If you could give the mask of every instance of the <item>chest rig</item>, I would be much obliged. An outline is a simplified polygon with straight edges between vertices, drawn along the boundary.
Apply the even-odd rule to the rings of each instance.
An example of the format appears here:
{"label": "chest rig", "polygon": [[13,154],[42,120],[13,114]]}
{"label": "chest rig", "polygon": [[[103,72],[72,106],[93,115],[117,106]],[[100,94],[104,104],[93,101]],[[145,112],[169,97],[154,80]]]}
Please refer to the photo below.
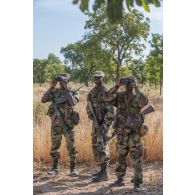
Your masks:
{"label": "chest rig", "polygon": [[59,109],[62,114],[63,116],[64,114],[65,120],[69,118],[73,110],[73,107],[71,106],[70,105],[67,101],[67,93],[69,90],[68,91],[61,89],[59,89],[53,94],[54,98],[54,102]]}

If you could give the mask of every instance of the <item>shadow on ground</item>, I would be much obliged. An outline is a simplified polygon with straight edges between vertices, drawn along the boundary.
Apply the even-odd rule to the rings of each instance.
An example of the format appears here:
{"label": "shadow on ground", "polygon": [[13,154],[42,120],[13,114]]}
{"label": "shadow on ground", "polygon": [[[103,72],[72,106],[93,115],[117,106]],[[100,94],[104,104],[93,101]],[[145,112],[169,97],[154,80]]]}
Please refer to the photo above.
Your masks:
{"label": "shadow on ground", "polygon": [[132,188],[133,186],[130,182],[131,178],[133,174],[132,170],[129,166],[125,179],[125,186],[119,187],[109,187],[110,184],[115,181],[116,178],[114,173],[115,165],[110,166],[110,171],[109,181],[97,183],[91,183],[91,176],[94,172],[94,166],[83,167],[83,165],[78,168],[79,173],[79,177],[69,177],[69,173],[67,168],[62,169],[58,176],[48,176],[46,169],[43,170],[35,167],[33,177],[34,182],[33,193],[35,195],[41,194],[48,195],[69,195],[67,194],[76,195],[101,195],[106,194],[104,195],[130,194],[135,195],[133,194],[140,195],[162,195],[163,193],[162,163],[160,162],[156,163],[144,165],[144,183],[142,186],[143,191],[138,193],[132,192]]}

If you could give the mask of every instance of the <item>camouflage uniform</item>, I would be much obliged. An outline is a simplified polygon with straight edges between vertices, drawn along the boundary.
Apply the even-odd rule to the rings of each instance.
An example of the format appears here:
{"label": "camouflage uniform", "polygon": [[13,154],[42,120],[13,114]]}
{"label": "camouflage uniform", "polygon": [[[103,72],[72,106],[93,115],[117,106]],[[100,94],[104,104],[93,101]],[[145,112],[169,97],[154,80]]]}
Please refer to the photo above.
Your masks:
{"label": "camouflage uniform", "polygon": [[140,113],[142,108],[147,105],[148,101],[147,97],[141,93],[138,88],[135,89],[135,93],[128,94],[128,91],[122,92],[117,92],[118,87],[114,86],[110,91],[111,95],[115,95],[115,99],[114,104],[117,108],[117,112],[115,121],[113,127],[117,132],[117,161],[116,174],[117,178],[122,181],[126,173],[127,165],[126,159],[129,152],[130,152],[130,156],[133,162],[134,176],[131,182],[135,184],[139,184],[143,183],[142,162],[141,158],[143,151],[143,145],[141,142],[141,140],[138,127],[133,129],[128,127],[125,125],[127,120],[128,116],[130,116],[138,120],[142,124],[144,119]]}
{"label": "camouflage uniform", "polygon": [[[77,152],[75,144],[75,133],[74,129],[75,123],[75,117],[77,117],[76,121],[77,120],[79,120],[77,114],[74,110],[74,106],[69,103],[67,97],[68,93],[72,95],[71,96],[73,100],[73,104],[75,105],[79,100],[79,94],[77,93],[73,93],[73,90],[69,89],[66,90],[61,88],[53,88],[55,89],[50,88],[43,96],[41,101],[43,102],[41,103],[49,102],[49,101],[53,102],[50,106],[48,112],[48,114],[51,118],[51,137],[52,145],[51,149],[50,154],[53,158],[53,168],[59,169],[58,168],[58,160],[60,157],[60,148],[62,137],[63,134],[66,139],[66,143],[67,149],[69,153],[70,159],[70,168],[71,172],[75,167],[77,156]],[[64,122],[64,126],[62,126],[62,124],[57,116],[57,113],[54,106],[58,106],[57,107],[61,115]]]}
{"label": "camouflage uniform", "polygon": [[[114,118],[115,113],[114,106],[111,105],[109,99],[108,95],[108,91],[105,86],[101,85],[102,86],[96,86],[92,88],[87,97],[87,101],[90,101],[93,107],[94,113],[95,114],[98,121],[99,126],[103,125],[107,128],[106,129],[103,133],[103,137],[107,137]],[[107,168],[110,160],[110,154],[108,144],[106,141],[104,145],[101,141],[101,136],[98,129],[95,128],[95,123],[93,119],[92,130],[92,148],[95,160],[101,168]],[[99,71],[97,71],[94,76],[104,76],[103,72]],[[90,119],[90,112],[88,106],[86,107],[87,111],[89,117]]]}

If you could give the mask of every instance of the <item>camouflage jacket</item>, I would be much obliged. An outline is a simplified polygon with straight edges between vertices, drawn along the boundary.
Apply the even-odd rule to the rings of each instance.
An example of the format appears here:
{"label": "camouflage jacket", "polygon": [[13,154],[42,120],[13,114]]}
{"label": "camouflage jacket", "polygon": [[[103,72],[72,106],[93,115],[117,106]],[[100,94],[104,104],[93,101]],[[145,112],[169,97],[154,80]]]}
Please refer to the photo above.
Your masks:
{"label": "camouflage jacket", "polygon": [[127,91],[120,92],[116,92],[118,91],[118,87],[114,86],[116,87],[111,88],[110,91],[110,95],[113,99],[113,105],[117,107],[117,112],[116,117],[114,123],[114,128],[119,128],[126,123],[128,116],[133,116],[131,117],[136,118],[143,122],[143,117],[141,114],[141,109],[148,104],[148,98],[137,88],[131,93],[129,95]]}
{"label": "camouflage jacket", "polygon": [[[113,105],[111,105],[110,100],[111,102],[112,98],[109,93],[105,86],[98,87],[96,86],[93,88],[92,88],[87,97],[87,101],[90,101],[93,107],[94,112],[98,121],[99,125],[105,124],[108,128],[110,127],[113,121],[115,114],[115,110]],[[88,106],[88,104],[86,109],[89,116],[90,112]]]}
{"label": "camouflage jacket", "polygon": [[72,124],[74,111],[74,106],[78,103],[79,99],[79,95],[78,92],[74,93],[74,90],[71,89],[65,90],[61,88],[56,88],[54,89],[50,88],[43,96],[41,100],[42,103],[51,102],[53,103],[49,106],[48,114],[51,118],[52,119],[52,123],[56,123],[55,124],[59,123],[59,122],[56,116],[57,116],[57,113],[55,113],[54,105],[55,107],[56,105],[61,114],[63,118],[64,122],[66,122],[67,123],[69,127],[73,127],[74,125]]}

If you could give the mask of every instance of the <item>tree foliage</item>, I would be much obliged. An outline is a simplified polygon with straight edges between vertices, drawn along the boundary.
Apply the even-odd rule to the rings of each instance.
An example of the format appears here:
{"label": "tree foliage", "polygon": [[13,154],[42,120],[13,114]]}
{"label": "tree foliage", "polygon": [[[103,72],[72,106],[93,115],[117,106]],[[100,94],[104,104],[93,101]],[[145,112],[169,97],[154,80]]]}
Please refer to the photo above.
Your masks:
{"label": "tree foliage", "polygon": [[33,81],[34,83],[38,83],[42,84],[42,83],[50,81],[53,78],[58,74],[65,71],[65,66],[64,66],[59,58],[60,57],[55,56],[54,54],[50,53],[47,59],[34,59],[33,62]]}
{"label": "tree foliage", "polygon": [[[88,52],[89,48],[84,45],[87,44],[80,41],[73,44],[70,44],[65,47],[62,47],[60,52],[62,53],[65,59],[64,62],[70,67],[70,71],[71,77],[74,81],[85,82],[87,81],[94,67],[94,64],[92,63],[88,63],[87,57],[88,59]],[[93,58],[92,55],[91,57]],[[91,55],[91,52],[90,53]]]}
{"label": "tree foliage", "polygon": [[146,70],[144,65],[145,65],[143,60],[142,59],[142,58],[138,59],[133,60],[130,66],[130,67],[132,74],[133,75],[135,76],[139,83],[141,83],[143,86],[147,81],[147,77]]}
{"label": "tree foliage", "polygon": [[96,11],[96,13],[88,14],[88,19],[85,25],[86,32],[82,39],[74,43],[69,44],[61,48],[60,52],[64,57],[64,65],[58,57],[51,53],[49,54],[47,59],[33,59],[33,81],[37,83],[43,83],[49,81],[58,74],[65,71],[71,75],[71,80],[75,82],[85,82],[91,79],[93,74],[97,70],[101,70],[105,72],[105,82],[112,82],[121,77],[133,74],[142,85],[147,84],[154,85],[155,87],[160,86],[160,95],[163,82],[163,36],[159,34],[152,34],[152,38],[149,42],[151,48],[150,52],[145,58],[143,54],[149,33],[150,23],[149,19],[145,17],[142,13],[135,9],[131,9],[128,13],[122,12],[123,18],[117,23],[111,23],[107,16],[106,7],[101,5]]}
{"label": "tree foliage", "polygon": [[145,64],[146,68],[147,78],[150,83],[155,85],[155,88],[158,84],[160,87],[160,93],[161,95],[161,90],[163,82],[163,36],[158,34],[152,34],[152,39],[150,42],[151,48],[152,48],[148,56],[147,57]]}
{"label": "tree foliage", "polygon": [[[91,39],[96,40],[95,45],[93,42],[93,46],[97,46],[101,49],[97,52],[97,57],[102,52],[98,52],[103,51],[107,56],[108,61],[110,61],[109,66],[106,65],[106,67],[110,68],[110,75],[112,72],[111,78],[117,79],[122,76],[126,68],[128,64],[132,62],[134,56],[140,56],[145,48],[144,42],[146,41],[149,34],[149,19],[144,17],[144,15],[135,9],[128,13],[123,13],[123,19],[119,23],[115,24],[110,23],[106,16],[105,8],[103,7],[95,14],[90,14],[89,19],[86,23],[85,27],[88,31],[85,37],[87,39]],[[102,54],[99,58],[104,58]],[[103,60],[105,63],[105,59]]]}
{"label": "tree foliage", "polygon": [[[100,10],[102,5],[106,6],[106,15],[111,23],[115,23],[121,21],[119,20],[123,19],[123,11],[125,10],[125,6],[126,5],[127,8],[130,12],[134,6],[135,8],[135,5],[143,7],[146,10],[144,11],[150,12],[150,5],[154,5],[156,7],[160,7],[161,5],[162,0],[120,0],[95,0],[92,5],[93,13],[95,13]],[[73,4],[79,4],[80,10],[85,13],[89,13],[89,0],[72,0]],[[125,3],[126,4],[124,6],[124,1]]]}

